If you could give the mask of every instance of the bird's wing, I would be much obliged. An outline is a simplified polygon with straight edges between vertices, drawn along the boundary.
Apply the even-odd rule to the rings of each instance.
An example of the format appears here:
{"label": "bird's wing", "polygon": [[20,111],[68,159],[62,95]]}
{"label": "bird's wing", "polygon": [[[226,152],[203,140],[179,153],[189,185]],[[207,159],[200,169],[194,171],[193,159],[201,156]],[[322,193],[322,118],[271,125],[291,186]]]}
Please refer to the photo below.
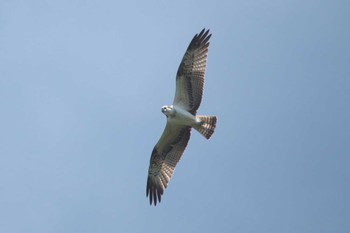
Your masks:
{"label": "bird's wing", "polygon": [[149,196],[151,206],[154,201],[154,205],[161,201],[161,195],[163,195],[164,190],[167,186],[173,174],[174,170],[184,151],[188,143],[190,137],[191,131],[191,127],[175,125],[168,122],[161,137],[152,152],[148,174],[147,186],[146,191],[146,196]]}
{"label": "bird's wing", "polygon": [[205,75],[209,42],[211,35],[208,30],[203,29],[200,33],[195,35],[188,47],[181,62],[177,72],[176,83],[176,91],[174,100],[173,104],[180,106],[195,115],[197,110],[200,105],[203,93],[204,79]]}

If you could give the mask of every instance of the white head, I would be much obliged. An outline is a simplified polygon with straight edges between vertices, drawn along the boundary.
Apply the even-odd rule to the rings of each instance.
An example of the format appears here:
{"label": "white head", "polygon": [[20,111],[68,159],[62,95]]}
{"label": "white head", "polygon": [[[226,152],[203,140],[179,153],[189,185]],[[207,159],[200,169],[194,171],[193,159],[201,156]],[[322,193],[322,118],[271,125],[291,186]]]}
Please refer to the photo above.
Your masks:
{"label": "white head", "polygon": [[166,115],[167,117],[171,115],[172,116],[174,115],[175,111],[175,110],[172,105],[170,106],[165,105],[165,107],[164,105],[161,109],[162,113]]}

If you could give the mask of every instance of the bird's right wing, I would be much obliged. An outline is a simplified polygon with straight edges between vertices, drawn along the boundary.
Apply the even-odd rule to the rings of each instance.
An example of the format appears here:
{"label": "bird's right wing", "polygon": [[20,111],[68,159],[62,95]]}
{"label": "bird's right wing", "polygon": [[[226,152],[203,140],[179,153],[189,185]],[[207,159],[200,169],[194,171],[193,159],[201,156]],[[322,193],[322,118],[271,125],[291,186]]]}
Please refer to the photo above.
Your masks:
{"label": "bird's right wing", "polygon": [[188,143],[190,136],[191,131],[191,127],[175,125],[168,122],[161,137],[156,145],[153,150],[151,155],[148,176],[146,192],[146,196],[149,196],[151,206],[153,201],[156,206],[157,201],[161,202],[161,197],[170,180],[172,176],[176,166],[182,155]]}

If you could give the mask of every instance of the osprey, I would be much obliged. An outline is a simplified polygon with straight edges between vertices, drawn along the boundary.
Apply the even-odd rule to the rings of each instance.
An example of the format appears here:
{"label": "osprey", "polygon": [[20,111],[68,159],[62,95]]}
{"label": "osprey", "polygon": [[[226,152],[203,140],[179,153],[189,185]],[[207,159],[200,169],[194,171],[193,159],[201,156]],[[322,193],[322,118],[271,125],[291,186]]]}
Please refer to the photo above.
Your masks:
{"label": "osprey", "polygon": [[195,35],[188,47],[178,69],[176,79],[176,88],[175,97],[173,101],[173,105],[161,107],[161,112],[167,116],[167,123],[162,135],[152,151],[149,168],[146,192],[146,196],[149,196],[150,204],[154,203],[154,205],[161,201],[161,197],[173,174],[176,166],[180,159],[187,145],[190,138],[191,130],[193,128],[203,135],[208,140],[215,130],[217,120],[216,116],[200,116],[196,114],[202,100],[205,73],[210,35],[208,30],[203,29],[200,33]]}

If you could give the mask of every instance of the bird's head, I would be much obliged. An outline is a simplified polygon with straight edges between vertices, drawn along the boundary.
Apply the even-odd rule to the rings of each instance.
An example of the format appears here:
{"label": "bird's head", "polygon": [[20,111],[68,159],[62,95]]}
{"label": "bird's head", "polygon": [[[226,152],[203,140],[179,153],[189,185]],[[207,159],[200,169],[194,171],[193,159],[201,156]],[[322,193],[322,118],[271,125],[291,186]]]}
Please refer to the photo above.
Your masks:
{"label": "bird's head", "polygon": [[162,113],[166,115],[167,117],[171,115],[174,115],[175,110],[174,110],[173,106],[168,106],[166,105],[161,108]]}

